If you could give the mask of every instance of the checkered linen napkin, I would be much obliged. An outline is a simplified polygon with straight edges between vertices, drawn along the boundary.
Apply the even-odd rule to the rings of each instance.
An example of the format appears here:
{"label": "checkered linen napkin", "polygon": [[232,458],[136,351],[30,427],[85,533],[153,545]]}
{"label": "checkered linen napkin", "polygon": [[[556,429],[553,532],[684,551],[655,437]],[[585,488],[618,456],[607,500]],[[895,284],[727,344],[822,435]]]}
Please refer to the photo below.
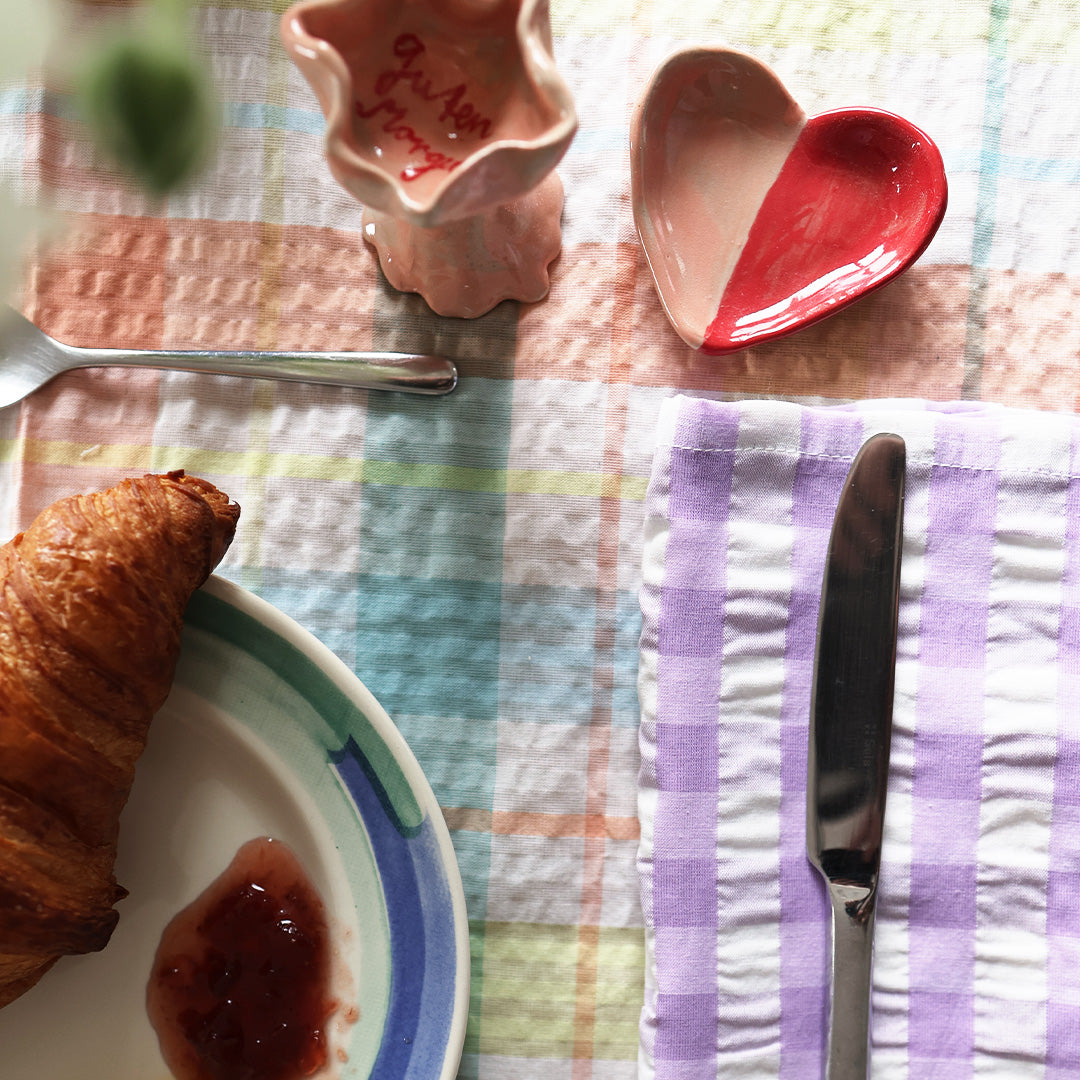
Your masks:
{"label": "checkered linen napkin", "polygon": [[808,714],[820,588],[831,521],[848,466],[866,436],[892,430],[907,441],[908,465],[894,724],[873,988],[873,1076],[879,1078],[1059,1078],[1080,1076],[1080,418],[997,407],[886,401],[836,407],[673,398],[664,406],[646,508],[639,688],[641,702],[640,875],[648,938],[647,986],[641,1021],[640,1065],[643,1078],[813,1078],[821,1075],[826,1001],[828,907],[822,885],[805,857],[805,781]]}

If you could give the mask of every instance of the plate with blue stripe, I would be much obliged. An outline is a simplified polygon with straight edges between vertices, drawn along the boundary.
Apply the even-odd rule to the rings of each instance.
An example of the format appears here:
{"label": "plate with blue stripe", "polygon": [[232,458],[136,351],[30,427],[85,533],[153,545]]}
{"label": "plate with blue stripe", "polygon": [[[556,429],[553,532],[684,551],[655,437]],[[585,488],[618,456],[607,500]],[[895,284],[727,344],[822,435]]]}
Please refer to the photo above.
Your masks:
{"label": "plate with blue stripe", "polygon": [[194,596],[186,614],[181,655],[170,698],[156,717],[122,821],[116,877],[128,891],[113,938],[102,953],[62,959],[33,990],[0,1012],[5,1080],[168,1080],[144,998],[163,927],[215,880],[249,839],[270,836],[291,848],[325,905],[332,944],[334,1013],[326,1027],[330,1061],[318,1075],[329,1080],[453,1080],[460,1060],[469,1002],[469,934],[462,883],[450,837],[434,794],[406,741],[373,695],[338,657],[292,619],[248,591],[216,575]]}

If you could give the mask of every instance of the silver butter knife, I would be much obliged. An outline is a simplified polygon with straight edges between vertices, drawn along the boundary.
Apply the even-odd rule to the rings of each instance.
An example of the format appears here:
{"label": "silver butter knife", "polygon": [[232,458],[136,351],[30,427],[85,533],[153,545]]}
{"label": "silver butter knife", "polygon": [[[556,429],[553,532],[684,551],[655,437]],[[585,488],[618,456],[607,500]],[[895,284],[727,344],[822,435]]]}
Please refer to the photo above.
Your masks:
{"label": "silver butter knife", "polygon": [[825,880],[833,912],[830,1010],[826,1057],[826,1080],[866,1080],[869,1062],[870,1004],[873,940],[891,737],[906,459],[905,444],[899,436],[884,433],[870,438],[858,453],[847,476],[832,527],[822,591],[810,715],[807,805],[807,849],[809,858]]}

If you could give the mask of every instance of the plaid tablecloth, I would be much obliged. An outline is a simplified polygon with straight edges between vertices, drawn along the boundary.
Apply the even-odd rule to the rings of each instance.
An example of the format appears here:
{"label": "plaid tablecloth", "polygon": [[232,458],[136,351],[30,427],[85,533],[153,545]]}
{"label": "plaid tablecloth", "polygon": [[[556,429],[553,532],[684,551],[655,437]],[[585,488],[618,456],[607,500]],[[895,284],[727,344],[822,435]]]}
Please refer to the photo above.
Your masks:
{"label": "plaid tablecloth", "polygon": [[[224,103],[225,125],[215,161],[194,187],[157,205],[134,193],[92,157],[62,86],[33,81],[0,92],[0,178],[29,202],[60,211],[60,227],[33,246],[13,300],[52,335],[79,345],[440,350],[458,358],[463,382],[452,398],[434,400],[140,371],[73,373],[0,416],[0,519],[10,534],[53,498],[146,469],[185,468],[216,481],[243,504],[243,528],[222,572],[296,617],[349,663],[395,718],[431,780],[453,834],[466,887],[473,946],[473,990],[462,1077],[627,1078],[636,1074],[646,951],[637,878],[637,674],[643,506],[661,403],[674,393],[814,402],[888,396],[965,399],[1074,411],[1078,386],[1077,303],[1080,269],[1080,12],[1066,3],[957,0],[782,2],[552,0],[556,61],[574,92],[582,126],[559,170],[565,184],[564,245],[546,301],[504,305],[474,322],[434,317],[420,299],[389,290],[360,234],[361,209],[330,177],[321,154],[322,119],[312,93],[286,57],[276,31],[284,0],[219,0],[196,8]],[[950,211],[920,263],[888,287],[802,334],[721,360],[688,351],[664,318],[632,225],[627,140],[631,108],[657,63],[677,46],[703,43],[735,45],[770,63],[809,113],[846,105],[876,105],[906,116],[938,141],[950,179]]]}

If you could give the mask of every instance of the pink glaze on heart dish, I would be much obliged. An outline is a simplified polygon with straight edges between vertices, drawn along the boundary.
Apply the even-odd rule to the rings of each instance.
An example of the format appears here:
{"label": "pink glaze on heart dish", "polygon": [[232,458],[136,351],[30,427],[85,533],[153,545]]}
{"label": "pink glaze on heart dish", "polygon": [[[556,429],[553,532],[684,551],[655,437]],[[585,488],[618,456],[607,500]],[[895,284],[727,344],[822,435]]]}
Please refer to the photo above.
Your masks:
{"label": "pink glaze on heart dish", "polygon": [[631,174],[635,222],[662,304],[675,329],[690,346],[710,354],[731,353],[792,332],[828,316],[897,276],[921,255],[939,227],[947,204],[947,184],[941,155],[931,139],[908,121],[882,110],[859,108],[834,110],[808,119],[776,75],[758,60],[733,50],[700,48],[677,53],[661,65],[635,110],[631,132]]}

